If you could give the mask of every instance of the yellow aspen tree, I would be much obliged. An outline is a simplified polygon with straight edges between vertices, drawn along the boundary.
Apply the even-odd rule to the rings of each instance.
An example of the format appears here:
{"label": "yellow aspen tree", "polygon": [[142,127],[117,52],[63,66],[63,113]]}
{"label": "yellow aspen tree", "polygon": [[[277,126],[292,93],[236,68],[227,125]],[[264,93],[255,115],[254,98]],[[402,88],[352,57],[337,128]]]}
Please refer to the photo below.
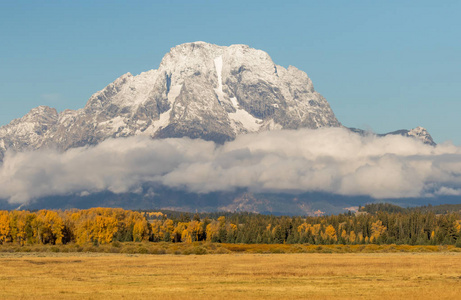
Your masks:
{"label": "yellow aspen tree", "polygon": [[351,243],[355,243],[357,238],[356,233],[355,235],[355,231],[351,231],[349,237],[349,242]]}
{"label": "yellow aspen tree", "polygon": [[297,229],[298,233],[308,233],[310,230],[312,235],[313,230],[312,227],[312,225],[304,222],[304,224],[303,222],[300,226],[299,225]]}
{"label": "yellow aspen tree", "polygon": [[153,219],[154,218],[161,218],[165,215],[161,212],[150,212],[149,211],[148,216]]}
{"label": "yellow aspen tree", "polygon": [[181,234],[181,241],[184,242],[188,243],[192,243],[192,238],[190,232],[186,229],[184,229]]}
{"label": "yellow aspen tree", "polygon": [[182,222],[178,222],[178,223],[174,229],[173,234],[175,236],[179,238],[178,242],[179,241],[185,241],[182,238],[184,230],[185,231],[187,223]]}
{"label": "yellow aspen tree", "polygon": [[210,224],[207,225],[206,230],[207,241],[213,241],[214,238],[218,236],[219,230],[219,224],[217,221],[213,220]]}
{"label": "yellow aspen tree", "polygon": [[162,234],[161,238],[164,239],[166,235],[167,236],[170,236],[169,241],[173,241],[174,239],[174,225],[173,220],[169,219],[168,219],[164,221],[162,226],[161,229]]}
{"label": "yellow aspen tree", "polygon": [[62,232],[64,228],[64,223],[62,219],[58,214],[57,212],[53,211],[48,211],[47,215],[47,219],[50,224],[51,230],[52,236],[53,234],[53,239],[55,244],[62,244],[63,232]]}
{"label": "yellow aspen tree", "polygon": [[231,223],[230,226],[230,230],[234,233],[237,231],[238,227],[236,224]]}
{"label": "yellow aspen tree", "polygon": [[51,243],[61,244],[62,242],[63,232],[62,234],[63,224],[62,220],[59,216],[55,211],[41,210],[37,214],[35,221],[34,227],[37,240],[42,243],[46,244]]}
{"label": "yellow aspen tree", "polygon": [[5,244],[3,243],[9,242],[11,232],[9,215],[7,211],[0,211],[0,244]]}
{"label": "yellow aspen tree", "polygon": [[[26,242],[27,237],[28,217],[31,216],[31,213],[27,211],[17,211],[17,210],[10,212],[10,214],[11,218],[10,219],[10,227],[15,228],[12,231],[11,237],[11,241],[19,244],[20,245],[24,245]],[[12,225],[11,223],[14,219],[14,221]]]}
{"label": "yellow aspen tree", "polygon": [[104,244],[111,243],[115,234],[117,233],[118,229],[118,222],[116,218],[112,216],[98,216],[93,220],[93,224],[91,232],[91,239],[99,243]]}
{"label": "yellow aspen tree", "polygon": [[147,221],[145,220],[140,219],[136,221],[134,226],[133,229],[133,240],[136,241],[141,242],[139,241],[144,241],[148,240],[148,228]]}
{"label": "yellow aspen tree", "polygon": [[320,236],[321,226],[321,224],[315,224],[309,229],[311,230],[311,234],[314,236]]}
{"label": "yellow aspen tree", "polygon": [[371,243],[372,242],[374,241],[382,235],[387,229],[387,227],[383,226],[381,220],[377,220],[377,221],[372,223],[371,228],[372,234],[370,238]]}
{"label": "yellow aspen tree", "polygon": [[336,230],[335,229],[332,225],[328,225],[326,229],[325,228],[325,233],[327,236],[329,238],[335,241],[337,240]]}
{"label": "yellow aspen tree", "polygon": [[193,241],[197,241],[199,240],[199,236],[203,233],[203,230],[200,222],[196,220],[193,220],[188,224],[187,229],[188,230],[191,240]]}
{"label": "yellow aspen tree", "polygon": [[454,223],[454,228],[458,234],[459,232],[460,234],[461,228],[461,220],[455,220]]}
{"label": "yellow aspen tree", "polygon": [[115,216],[107,216],[105,220],[106,233],[105,236],[105,243],[111,243],[113,240],[115,235],[118,231],[119,230],[118,221]]}
{"label": "yellow aspen tree", "polygon": [[151,228],[152,240],[157,242],[163,240],[164,236],[164,233],[162,229],[162,221],[160,220],[154,220],[152,221],[151,222]]}
{"label": "yellow aspen tree", "polygon": [[22,211],[16,211],[12,212],[16,219],[16,233],[14,238],[13,238],[15,242],[21,245],[24,245],[26,241],[27,235],[26,231],[27,221],[27,216],[30,212]]}
{"label": "yellow aspen tree", "polygon": [[76,220],[79,222],[76,225],[76,230],[75,235],[77,244],[81,244],[79,245],[85,244],[91,241],[92,239],[92,233],[91,229],[92,221],[89,217],[85,215],[80,220]]}

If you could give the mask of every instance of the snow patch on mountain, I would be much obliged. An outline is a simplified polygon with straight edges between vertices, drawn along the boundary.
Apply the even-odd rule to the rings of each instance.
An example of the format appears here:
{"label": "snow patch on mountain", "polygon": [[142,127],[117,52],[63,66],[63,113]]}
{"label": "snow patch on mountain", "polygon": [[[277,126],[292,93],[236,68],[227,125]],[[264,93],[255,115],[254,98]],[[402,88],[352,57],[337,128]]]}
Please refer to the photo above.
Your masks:
{"label": "snow patch on mountain", "polygon": [[216,74],[217,72],[218,82],[218,88],[215,89],[216,94],[218,95],[218,99],[221,101],[224,101],[224,97],[222,79],[222,64],[223,66],[222,56],[220,56],[214,59]]}
{"label": "snow patch on mountain", "polygon": [[234,126],[235,129],[239,128],[235,124],[236,123],[242,124],[245,129],[246,129],[250,132],[255,132],[259,130],[262,126],[263,120],[254,117],[246,111],[244,109],[240,108],[236,98],[232,97],[230,99],[234,108],[235,108],[236,112],[234,113],[229,113],[229,118],[234,121]]}
{"label": "snow patch on mountain", "polygon": [[[172,87],[171,88],[168,94],[168,103],[170,104],[170,108],[166,111],[160,115],[159,119],[153,122],[152,127],[154,131],[152,132],[155,132],[162,128],[166,127],[169,123],[171,116],[171,112],[175,103],[175,99],[179,96],[182,86],[183,85],[176,85]],[[177,105],[180,106],[179,102]]]}

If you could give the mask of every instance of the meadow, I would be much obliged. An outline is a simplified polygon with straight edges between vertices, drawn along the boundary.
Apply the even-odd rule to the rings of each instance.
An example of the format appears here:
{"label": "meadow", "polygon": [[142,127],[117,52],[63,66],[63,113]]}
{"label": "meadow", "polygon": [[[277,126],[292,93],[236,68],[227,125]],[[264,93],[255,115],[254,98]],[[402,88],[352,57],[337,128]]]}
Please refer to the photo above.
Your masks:
{"label": "meadow", "polygon": [[240,253],[199,255],[163,255],[77,252],[69,253],[41,252],[0,252],[0,299],[211,299],[378,299],[456,299],[461,292],[461,252],[444,252],[386,253],[293,253],[278,254]]}

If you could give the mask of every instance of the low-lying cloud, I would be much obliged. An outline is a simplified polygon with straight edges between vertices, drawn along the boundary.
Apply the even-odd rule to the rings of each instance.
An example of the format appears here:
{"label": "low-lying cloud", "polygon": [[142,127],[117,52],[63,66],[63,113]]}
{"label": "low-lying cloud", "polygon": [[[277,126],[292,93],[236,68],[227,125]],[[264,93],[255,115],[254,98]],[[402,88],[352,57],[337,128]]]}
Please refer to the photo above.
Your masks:
{"label": "low-lying cloud", "polygon": [[7,199],[12,203],[23,203],[44,196],[74,194],[86,195],[97,192],[109,190],[115,193],[137,192],[144,183],[153,182],[194,192],[230,191],[241,187],[257,192],[301,192],[314,191],[348,195],[368,195],[375,198],[396,198],[447,195],[461,195],[461,148],[448,143],[432,147],[414,139],[400,136],[363,136],[338,128],[313,130],[275,131],[239,136],[236,140],[220,145],[201,140],[178,139],[153,140],[146,137],[138,137],[111,139],[93,147],[71,149],[63,153],[53,150],[44,150],[20,153],[7,152],[0,170],[0,198]]}

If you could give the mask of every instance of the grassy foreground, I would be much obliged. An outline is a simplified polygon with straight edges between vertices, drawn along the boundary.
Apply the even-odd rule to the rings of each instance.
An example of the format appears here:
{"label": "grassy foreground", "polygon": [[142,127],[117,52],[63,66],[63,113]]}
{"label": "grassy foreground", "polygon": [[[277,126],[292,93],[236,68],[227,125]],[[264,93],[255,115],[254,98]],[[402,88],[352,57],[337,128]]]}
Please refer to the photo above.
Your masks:
{"label": "grassy foreground", "polygon": [[329,254],[313,253],[291,254],[245,254],[191,255],[185,256],[94,253],[0,253],[0,299],[211,299],[365,299],[457,299],[461,292],[461,252],[424,253],[361,253]]}

